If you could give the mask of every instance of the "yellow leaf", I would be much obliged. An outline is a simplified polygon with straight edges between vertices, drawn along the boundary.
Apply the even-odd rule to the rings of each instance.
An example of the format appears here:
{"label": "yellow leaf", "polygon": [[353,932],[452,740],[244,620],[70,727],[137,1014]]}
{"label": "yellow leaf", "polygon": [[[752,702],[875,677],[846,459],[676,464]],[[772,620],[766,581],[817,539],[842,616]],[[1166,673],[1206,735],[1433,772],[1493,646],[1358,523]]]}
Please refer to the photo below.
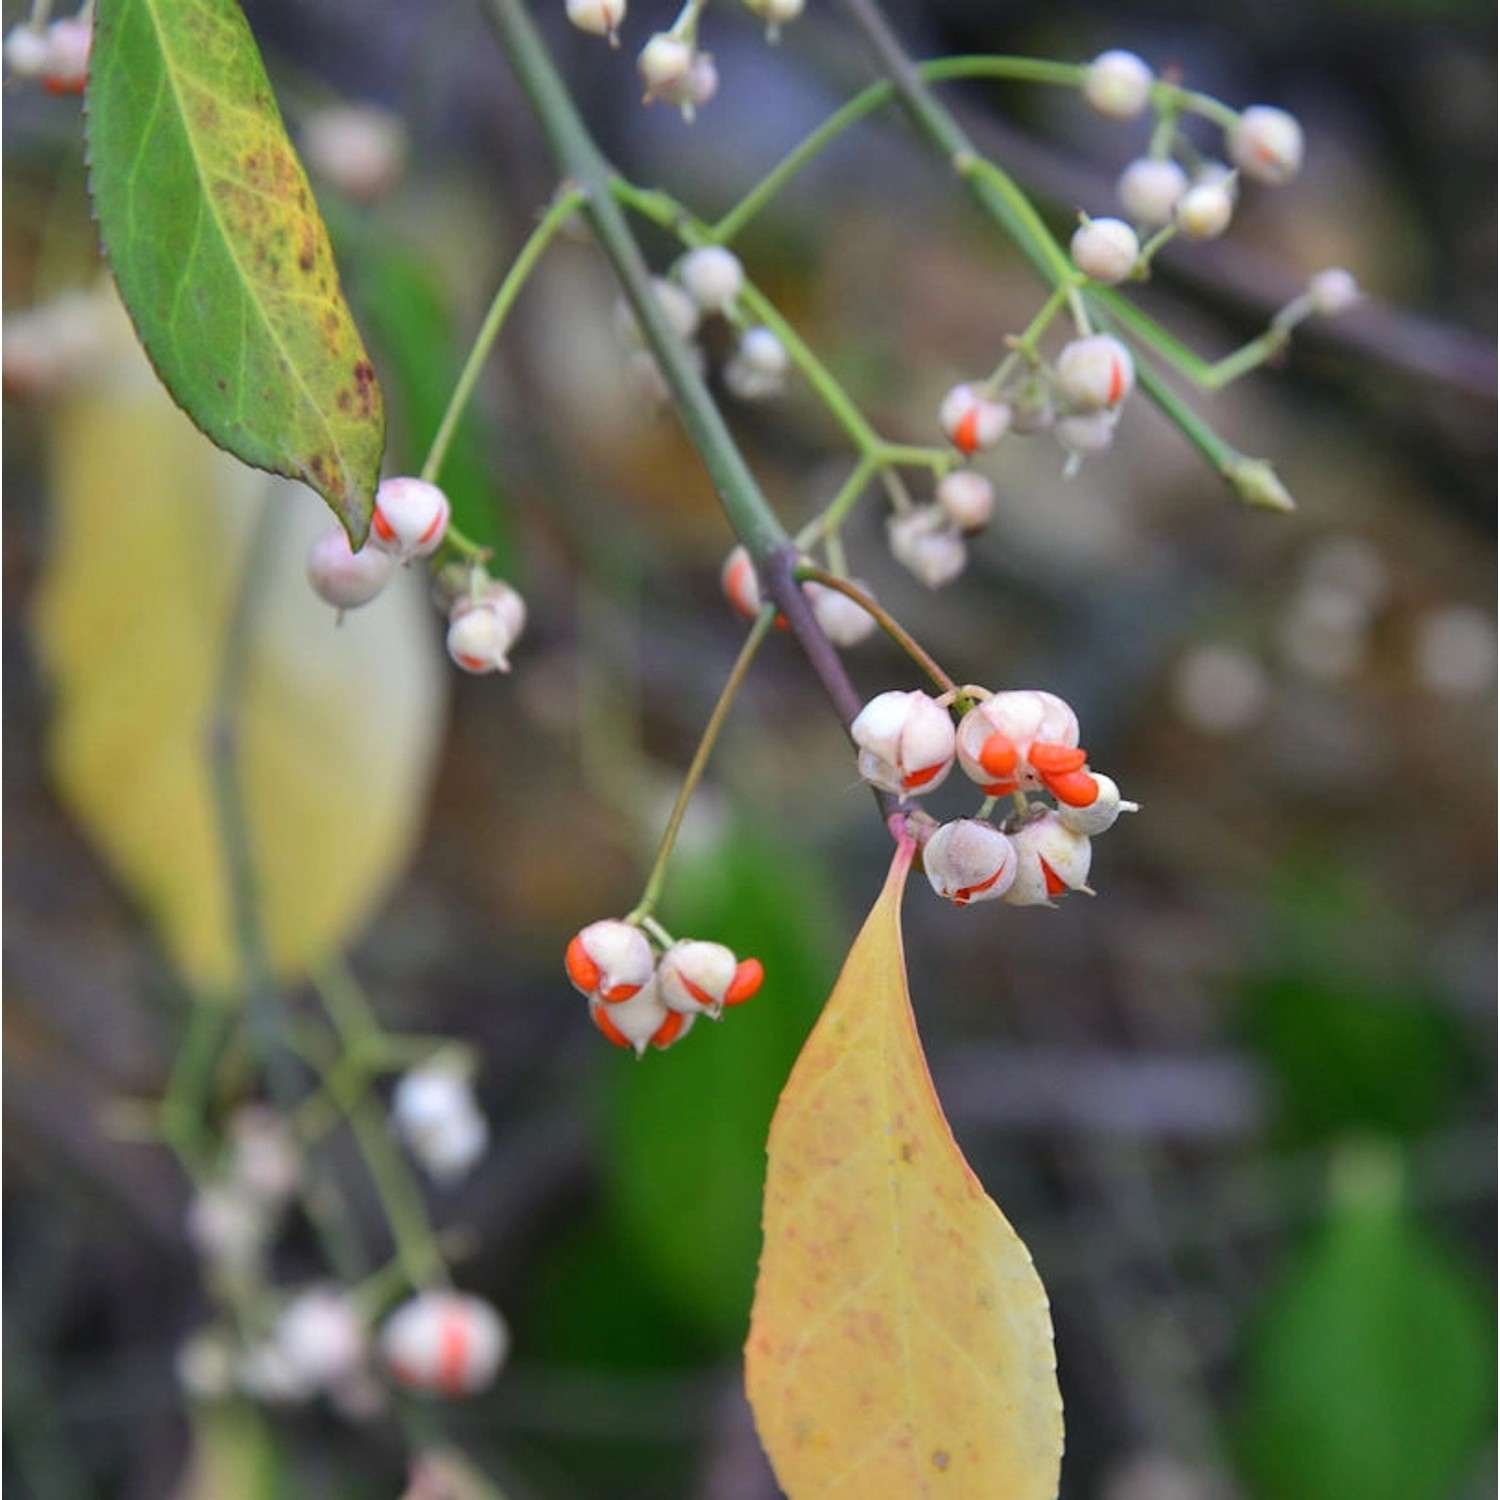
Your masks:
{"label": "yellow leaf", "polygon": [[913,848],[904,840],[882,893],[854,945],[832,995],[794,1068],[771,1125],[760,1269],[746,1350],[747,1388],[758,1429],[779,1481],[792,1500],[922,1500],[1053,1500],[1062,1452],[1062,1419],[1047,1298],[1025,1247],[963,1160],[934,1092],[910,1007],[900,929],[900,903]]}
{"label": "yellow leaf", "polygon": [[225,633],[253,523],[263,506],[276,509],[276,551],[257,618],[241,721],[242,775],[264,922],[274,966],[286,978],[352,937],[406,860],[420,828],[441,728],[445,681],[430,607],[418,574],[398,577],[380,598],[336,624],[334,612],[311,594],[304,572],[308,545],[330,522],[325,508],[302,486],[250,470],[213,447],[168,400],[127,333],[127,347],[57,414],[53,425],[51,547],[35,618],[37,645],[54,697],[48,759],[62,797],[119,877],[158,925],[167,949],[188,980],[215,989],[238,979],[221,842],[211,795],[207,737]]}

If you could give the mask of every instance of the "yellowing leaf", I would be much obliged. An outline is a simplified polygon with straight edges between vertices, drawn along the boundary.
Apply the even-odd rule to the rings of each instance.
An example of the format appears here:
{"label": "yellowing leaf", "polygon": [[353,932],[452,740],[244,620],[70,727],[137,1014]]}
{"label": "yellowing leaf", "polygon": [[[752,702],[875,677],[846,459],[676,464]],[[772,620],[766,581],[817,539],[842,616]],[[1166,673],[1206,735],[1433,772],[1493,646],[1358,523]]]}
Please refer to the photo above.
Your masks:
{"label": "yellowing leaf", "polygon": [[957,1148],[932,1086],[910,1008],[900,930],[900,901],[913,850],[900,848],[886,884],[790,1077],[770,1130],[761,1263],[746,1353],[747,1388],[759,1432],[782,1487],[793,1500],[923,1500],[1053,1500],[1063,1440],[1048,1300],[1024,1245],[979,1184]]}
{"label": "yellowing leaf", "polygon": [[304,573],[306,549],[330,519],[304,488],[245,468],[209,444],[169,402],[126,333],[128,347],[94,385],[58,413],[54,428],[51,553],[37,604],[37,644],[54,695],[49,758],[62,797],[122,881],[157,923],[174,961],[191,981],[218,988],[237,979],[222,847],[211,795],[207,742],[224,638],[252,525],[263,507],[273,507],[278,534],[253,641],[240,729],[244,789],[263,916],[274,965],[286,976],[352,936],[403,864],[419,831],[441,723],[444,681],[429,605],[418,575],[399,576],[381,597],[336,625],[334,612],[312,595]]}

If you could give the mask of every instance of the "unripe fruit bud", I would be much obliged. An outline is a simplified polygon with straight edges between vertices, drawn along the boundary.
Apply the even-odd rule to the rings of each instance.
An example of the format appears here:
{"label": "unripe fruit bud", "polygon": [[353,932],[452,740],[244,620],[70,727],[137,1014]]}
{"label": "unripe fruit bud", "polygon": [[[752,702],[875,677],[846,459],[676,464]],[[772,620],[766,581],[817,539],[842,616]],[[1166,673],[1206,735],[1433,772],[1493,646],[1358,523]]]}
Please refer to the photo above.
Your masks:
{"label": "unripe fruit bud", "polygon": [[990,796],[1006,795],[1017,790],[1042,790],[1044,779],[1029,759],[1034,746],[1077,747],[1079,736],[1077,717],[1065,701],[1044,690],[1014,690],[993,695],[970,710],[959,723],[955,738],[955,749],[961,769]]}
{"label": "unripe fruit bud", "polygon": [[1052,898],[1071,890],[1089,890],[1086,884],[1091,861],[1091,846],[1088,837],[1067,827],[1055,813],[1049,811],[1029,821],[1010,836],[1018,858],[1015,879],[1002,899],[1013,905],[1052,905]]}
{"label": "unripe fruit bud", "polygon": [[435,1182],[444,1185],[462,1179],[484,1155],[489,1141],[488,1124],[475,1101],[468,1079],[454,1067],[435,1062],[409,1070],[399,1079],[392,1094],[391,1124],[415,1159]]}
{"label": "unripe fruit bud", "polygon": [[648,1044],[662,1051],[686,1035],[695,1018],[692,1014],[669,1009],[663,1002],[658,985],[653,981],[623,1003],[606,1005],[594,999],[590,1004],[590,1016],[601,1033],[614,1045],[634,1051],[637,1058],[643,1056]]}
{"label": "unripe fruit bud", "polygon": [[92,24],[88,20],[72,17],[55,21],[47,28],[48,58],[42,83],[48,92],[58,94],[82,92],[86,82],[92,41]]}
{"label": "unripe fruit bud", "polygon": [[1161,227],[1171,221],[1176,204],[1190,186],[1186,172],[1174,161],[1165,159],[1139,158],[1126,166],[1117,183],[1117,196],[1132,221],[1151,228]]}
{"label": "unripe fruit bud", "polygon": [[689,252],[680,263],[678,271],[682,287],[703,312],[726,313],[739,295],[744,282],[743,266],[736,255],[721,246],[704,246]]}
{"label": "unripe fruit bud", "polygon": [[313,1390],[329,1389],[355,1376],[363,1367],[368,1349],[368,1331],[350,1296],[337,1286],[311,1288],[292,1299],[278,1319],[271,1337],[284,1362],[299,1381]]}
{"label": "unripe fruit bud", "polygon": [[1086,275],[1101,283],[1109,285],[1117,284],[1129,278],[1136,267],[1140,251],[1139,241],[1133,229],[1123,221],[1115,218],[1084,219],[1071,238],[1070,251],[1075,266]]}
{"label": "unripe fruit bud", "polygon": [[1100,55],[1088,66],[1083,83],[1084,96],[1090,105],[1100,113],[1114,119],[1130,119],[1142,112],[1149,102],[1153,76],[1152,71],[1138,55],[1124,50],[1111,50]]}
{"label": "unripe fruit bud", "polygon": [[1227,136],[1228,153],[1232,161],[1247,177],[1274,186],[1286,185],[1299,173],[1303,157],[1304,143],[1302,128],[1294,116],[1276,107],[1258,105],[1247,108]]}
{"label": "unripe fruit bud", "polygon": [[6,36],[3,45],[4,60],[14,76],[26,78],[42,76],[51,62],[51,47],[47,33],[28,23],[16,25]]}
{"label": "unripe fruit bud", "polygon": [[1355,277],[1345,269],[1330,268],[1316,273],[1310,278],[1306,294],[1311,311],[1319,315],[1332,316],[1347,310],[1362,300],[1363,294]]}
{"label": "unripe fruit bud", "polygon": [[803,11],[806,0],[744,0],[745,9],[767,21],[767,40],[773,43],[779,40],[780,27],[797,18]]}
{"label": "unripe fruit bud", "polygon": [[1008,403],[986,397],[971,384],[959,384],[946,393],[939,407],[939,423],[948,439],[966,456],[997,445],[1010,429],[1012,415]]}
{"label": "unripe fruit bud", "polygon": [[725,367],[723,374],[726,387],[739,399],[754,400],[777,394],[782,390],[789,367],[789,357],[785,348],[775,334],[768,328],[757,326],[747,330],[742,334],[734,354]]}
{"label": "unripe fruit bud", "polygon": [[992,518],[995,499],[994,487],[986,477],[972,470],[963,469],[950,472],[936,485],[936,500],[950,521],[962,531],[971,532],[983,529]]}
{"label": "unripe fruit bud", "polygon": [[967,561],[967,551],[963,538],[943,508],[936,503],[889,516],[887,523],[888,538],[893,557],[929,588],[941,588],[962,573]]}
{"label": "unripe fruit bud", "polygon": [[608,37],[612,45],[618,45],[617,31],[626,13],[626,0],[567,0],[566,10],[569,21],[577,28],[591,34]]}
{"label": "unripe fruit bud", "polygon": [[198,1192],[190,1203],[187,1216],[187,1238],[209,1264],[233,1277],[243,1277],[256,1267],[264,1251],[272,1223],[266,1204],[237,1188],[209,1185]]}
{"label": "unripe fruit bud", "polygon": [[1113,443],[1119,414],[1115,410],[1070,415],[1060,419],[1053,426],[1054,435],[1070,457],[1064,472],[1069,476],[1076,472],[1083,456],[1096,454],[1107,450]]}
{"label": "unripe fruit bud", "polygon": [[668,32],[658,32],[649,39],[638,57],[637,68],[645,88],[646,103],[663,98],[688,80],[695,51],[690,44]]}
{"label": "unripe fruit bud", "polygon": [[655,960],[649,941],[640,929],[620,920],[606,919],[589,924],[571,939],[566,950],[565,965],[570,981],[585,995],[616,1005],[635,995],[650,980],[655,968]]}
{"label": "unripe fruit bud", "polygon": [[1174,210],[1174,219],[1180,231],[1190,238],[1200,240],[1216,238],[1229,226],[1235,202],[1230,191],[1222,184],[1208,182],[1194,185],[1178,200]]}
{"label": "unripe fruit bud", "polygon": [[975,819],[965,819],[944,824],[930,837],[923,850],[923,862],[929,881],[937,894],[959,906],[1002,897],[1015,879],[1018,858],[1009,838],[988,822]]}
{"label": "unripe fruit bud", "polygon": [[391,554],[376,544],[367,544],[356,553],[351,550],[347,536],[342,527],[336,526],[321,536],[310,549],[306,565],[308,579],[315,593],[326,602],[341,611],[359,607],[376,597],[386,585],[393,565]]}
{"label": "unripe fruit bud", "polygon": [[427,1291],[405,1302],[386,1321],[380,1333],[380,1349],[391,1375],[401,1385],[417,1392],[454,1398],[471,1394],[491,1384],[509,1350],[509,1331],[497,1311],[480,1298],[449,1291]]}
{"label": "unripe fruit bud", "polygon": [[1060,398],[1072,411],[1099,411],[1117,408],[1134,388],[1135,378],[1133,359],[1128,349],[1118,340],[1108,334],[1098,334],[1069,342],[1059,354],[1055,367],[1055,382]]}
{"label": "unripe fruit bud", "polygon": [[657,972],[657,987],[662,1002],[671,1010],[690,1015],[706,1013],[718,1017],[725,1006],[740,1004],[750,999],[760,988],[764,975],[760,961],[753,958],[738,960],[732,950],[722,944],[697,940],[684,940],[674,944],[663,956]]}
{"label": "unripe fruit bud", "polygon": [[407,146],[405,127],[398,115],[370,104],[337,104],[318,109],[307,117],[300,132],[302,156],[309,169],[354,200],[368,203],[387,195],[399,179],[405,163]]}
{"label": "unripe fruit bud", "polygon": [[1060,803],[1057,809],[1057,816],[1064,826],[1076,833],[1091,837],[1104,832],[1113,826],[1122,812],[1139,810],[1139,804],[1122,800],[1117,784],[1109,777],[1100,773],[1085,772],[1095,783],[1096,796],[1083,806]]}
{"label": "unripe fruit bud", "polygon": [[502,580],[488,580],[477,598],[467,595],[460,596],[451,607],[447,647],[451,659],[464,670],[478,675],[494,671],[510,672],[508,654],[524,627],[526,618],[525,604],[519,593]]}
{"label": "unripe fruit bud", "polygon": [[880,694],[866,704],[851,726],[850,733],[859,751],[858,766],[861,777],[877,787],[899,795],[919,795],[938,787],[952,768],[954,752],[954,729],[949,713],[933,699],[920,691],[892,691]]}
{"label": "unripe fruit bud", "polygon": [[[822,631],[835,646],[842,648],[852,647],[868,638],[878,628],[875,618],[856,601],[837,590],[811,581],[803,584],[804,592],[811,603],[814,615]],[[859,580],[851,580],[866,593],[870,593],[868,586]]]}
{"label": "unripe fruit bud", "polygon": [[370,544],[388,552],[404,564],[416,558],[431,555],[441,545],[450,517],[449,501],[443,491],[434,484],[416,477],[400,477],[384,480],[377,490],[370,532]]}

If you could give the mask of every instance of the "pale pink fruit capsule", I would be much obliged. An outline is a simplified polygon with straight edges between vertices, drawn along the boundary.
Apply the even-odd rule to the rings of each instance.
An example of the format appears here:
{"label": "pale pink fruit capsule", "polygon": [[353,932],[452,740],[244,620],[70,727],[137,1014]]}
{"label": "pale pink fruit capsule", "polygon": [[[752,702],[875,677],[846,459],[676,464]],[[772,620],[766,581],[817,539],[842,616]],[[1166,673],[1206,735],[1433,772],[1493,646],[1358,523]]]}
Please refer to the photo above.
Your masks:
{"label": "pale pink fruit capsule", "polygon": [[849,729],[859,751],[858,766],[861,777],[877,787],[899,795],[921,795],[940,784],[952,768],[954,752],[954,728],[948,713],[934,699],[919,691],[881,693],[865,705]]}
{"label": "pale pink fruit capsule", "polygon": [[287,1305],[276,1323],[272,1340],[283,1361],[303,1385],[315,1390],[331,1389],[362,1371],[368,1348],[368,1330],[350,1295],[337,1286],[318,1286],[300,1293]]}
{"label": "pale pink fruit capsule", "polygon": [[1085,219],[1070,240],[1070,253],[1076,267],[1095,281],[1109,285],[1118,284],[1130,277],[1139,259],[1140,247],[1138,237],[1130,226],[1118,218]]}
{"label": "pale pink fruit capsule", "polygon": [[1122,206],[1133,222],[1151,228],[1163,226],[1171,221],[1176,204],[1189,187],[1188,175],[1176,162],[1168,159],[1139,158],[1127,166],[1118,180],[1116,191]]}
{"label": "pale pink fruit capsule", "polygon": [[[855,600],[835,589],[810,581],[803,584],[804,592],[812,606],[814,615],[820,627],[831,642],[841,648],[851,647],[868,638],[877,627],[876,619]],[[870,593],[868,586],[859,580],[851,580],[866,594]]]}
{"label": "pale pink fruit capsule", "polygon": [[666,98],[687,81],[692,68],[694,49],[690,44],[666,32],[657,32],[647,42],[637,59],[637,69],[645,88],[645,102]]}
{"label": "pale pink fruit capsule", "polygon": [[1260,182],[1275,186],[1285,185],[1296,177],[1301,167],[1304,148],[1303,130],[1296,118],[1287,112],[1271,106],[1258,105],[1247,108],[1227,136],[1228,155],[1244,175]]}
{"label": "pale pink fruit capsule", "polygon": [[399,1384],[418,1393],[454,1398],[472,1394],[492,1383],[508,1352],[511,1339],[505,1323],[493,1306],[476,1297],[451,1291],[426,1291],[403,1304],[387,1319],[380,1333],[380,1349],[388,1370]]}
{"label": "pale pink fruit capsule", "polygon": [[393,1128],[429,1177],[442,1186],[463,1179],[483,1157],[489,1144],[489,1127],[475,1100],[468,1077],[456,1067],[437,1061],[411,1069],[400,1077],[392,1094],[390,1119]]}
{"label": "pale pink fruit capsule", "polygon": [[1086,70],[1083,85],[1084,97],[1095,110],[1113,119],[1130,119],[1141,113],[1149,103],[1153,77],[1151,69],[1140,57],[1132,52],[1117,49],[1108,51],[1096,57]]}
{"label": "pale pink fruit capsule", "polygon": [[671,1010],[691,1015],[707,1013],[717,1017],[725,1007],[746,1002],[759,990],[764,977],[763,967],[757,958],[739,960],[731,949],[721,944],[698,940],[683,940],[675,944],[663,955],[657,974],[658,989],[663,1003]]}
{"label": "pale pink fruit capsule", "polygon": [[1221,182],[1201,182],[1191,187],[1178,201],[1174,210],[1174,219],[1180,231],[1190,239],[1201,240],[1216,238],[1228,228],[1233,213],[1234,199],[1232,192]]}
{"label": "pale pink fruit capsule", "polygon": [[939,423],[948,439],[966,456],[997,445],[1010,429],[1012,414],[1007,402],[987,397],[973,385],[961,384],[951,389],[942,400],[939,409]]}
{"label": "pale pink fruit capsule", "polygon": [[890,516],[887,522],[888,539],[893,557],[928,588],[939,588],[950,582],[962,573],[967,561],[967,550],[963,537],[941,505],[929,504]]}
{"label": "pale pink fruit capsule", "polygon": [[983,529],[990,521],[994,512],[995,492],[992,483],[983,475],[968,469],[958,469],[946,475],[936,485],[936,500],[950,521],[962,531],[971,532]]}
{"label": "pale pink fruit capsule", "polygon": [[526,618],[525,604],[519,593],[503,581],[490,579],[476,597],[467,594],[459,597],[451,607],[447,646],[450,657],[464,670],[477,674],[510,670],[508,654],[524,627]]}
{"label": "pale pink fruit capsule", "polygon": [[1128,349],[1118,340],[1107,334],[1098,334],[1069,342],[1061,351],[1055,364],[1055,381],[1059,395],[1066,406],[1075,411],[1098,411],[1117,408],[1134,389],[1135,375],[1133,359]]}
{"label": "pale pink fruit capsule", "polygon": [[378,106],[360,103],[323,106],[306,117],[300,133],[302,156],[308,168],[347,196],[361,202],[372,202],[388,194],[398,183],[406,161],[407,143],[405,127],[399,116]]}
{"label": "pale pink fruit capsule", "polygon": [[356,608],[371,601],[385,588],[393,566],[391,554],[374,545],[367,545],[356,552],[351,551],[347,535],[341,527],[335,527],[318,538],[309,551],[306,565],[309,582],[318,597],[341,611]]}
{"label": "pale pink fruit capsule", "polygon": [[618,29],[626,13],[626,0],[566,0],[566,11],[569,21],[577,28],[591,34],[607,37],[613,47],[618,45]]}
{"label": "pale pink fruit capsule", "polygon": [[1356,305],[1363,297],[1357,279],[1349,271],[1339,268],[1329,268],[1316,273],[1310,278],[1306,294],[1311,311],[1319,315],[1328,316],[1337,315]]}
{"label": "pale pink fruit capsule", "polygon": [[80,93],[85,86],[92,43],[92,24],[88,20],[73,17],[54,21],[47,30],[48,57],[42,83],[48,92],[56,94]]}
{"label": "pale pink fruit capsule", "polygon": [[565,956],[565,967],[571,982],[584,994],[612,1005],[621,1003],[638,993],[650,980],[655,968],[655,960],[649,941],[640,929],[618,919],[604,919],[587,925],[569,941]]}
{"label": "pale pink fruit capsule", "polygon": [[1082,767],[1085,755],[1077,749],[1080,729],[1074,712],[1063,700],[1043,690],[1017,690],[996,694],[972,708],[960,722],[955,738],[956,752],[961,769],[989,795],[998,796],[1021,790],[1041,790],[1047,785],[1042,771],[1034,765],[1031,758],[1037,746],[1051,746],[1074,754],[1045,762],[1056,767],[1061,760],[1077,761],[1066,770],[1054,769],[1047,774],[1062,775]]}
{"label": "pale pink fruit capsule", "polygon": [[1070,805],[1065,802],[1059,802],[1056,815],[1063,824],[1074,832],[1091,837],[1104,832],[1113,826],[1122,812],[1139,811],[1139,804],[1122,800],[1117,784],[1109,777],[1101,773],[1081,772],[1094,783],[1095,796],[1084,805]]}
{"label": "pale pink fruit capsule", "polygon": [[1054,898],[1072,890],[1089,890],[1086,883],[1091,861],[1091,846],[1088,837],[1067,827],[1056,813],[1048,811],[1032,819],[1011,835],[1017,858],[1015,879],[1002,899],[1013,905],[1051,905]]}
{"label": "pale pink fruit capsule", "polygon": [[405,563],[432,554],[441,545],[450,517],[449,502],[443,491],[435,485],[416,477],[399,477],[384,480],[378,488],[371,521],[370,542]]}
{"label": "pale pink fruit capsule", "polygon": [[1010,839],[990,823],[975,819],[962,819],[942,825],[929,839],[923,850],[924,867],[933,889],[941,896],[957,905],[1000,898],[1008,891],[1016,875],[1017,856]]}
{"label": "pale pink fruit capsule", "polygon": [[662,1000],[659,988],[654,980],[635,995],[620,1004],[606,1005],[597,1000],[590,1001],[590,1016],[598,1030],[615,1046],[632,1050],[639,1059],[649,1045],[662,1051],[685,1036],[695,1018],[693,1014],[668,1008]]}

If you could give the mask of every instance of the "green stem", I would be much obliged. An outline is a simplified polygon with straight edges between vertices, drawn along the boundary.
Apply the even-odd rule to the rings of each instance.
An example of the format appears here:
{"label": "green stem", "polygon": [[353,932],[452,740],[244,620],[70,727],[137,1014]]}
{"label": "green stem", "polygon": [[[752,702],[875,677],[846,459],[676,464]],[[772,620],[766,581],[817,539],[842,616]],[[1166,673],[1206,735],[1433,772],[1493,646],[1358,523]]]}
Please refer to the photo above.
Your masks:
{"label": "green stem", "polygon": [[836,535],[844,519],[865,490],[880,464],[874,457],[863,456],[827,507],[799,531],[795,541],[800,550],[810,547],[821,538],[830,538]]}
{"label": "green stem", "polygon": [[161,1132],[191,1177],[200,1181],[212,1167],[213,1135],[206,1122],[215,1071],[232,1022],[229,1005],[196,993],[190,996],[187,1033],[177,1053],[158,1112]]}
{"label": "green stem", "polygon": [[1208,362],[1116,291],[1105,288],[1091,288],[1088,295],[1140,343],[1150,349],[1195,384],[1207,390],[1217,390],[1263,364],[1287,346],[1290,336],[1288,328],[1274,324],[1259,336],[1217,362]]}
{"label": "green stem", "polygon": [[624,920],[643,924],[652,914],[661,892],[670,858],[688,806],[700,780],[729,710],[759,647],[774,623],[776,612],[774,606],[766,605],[760,611],[739,652],[703,732],[672,809],[642,895],[634,910]]}

